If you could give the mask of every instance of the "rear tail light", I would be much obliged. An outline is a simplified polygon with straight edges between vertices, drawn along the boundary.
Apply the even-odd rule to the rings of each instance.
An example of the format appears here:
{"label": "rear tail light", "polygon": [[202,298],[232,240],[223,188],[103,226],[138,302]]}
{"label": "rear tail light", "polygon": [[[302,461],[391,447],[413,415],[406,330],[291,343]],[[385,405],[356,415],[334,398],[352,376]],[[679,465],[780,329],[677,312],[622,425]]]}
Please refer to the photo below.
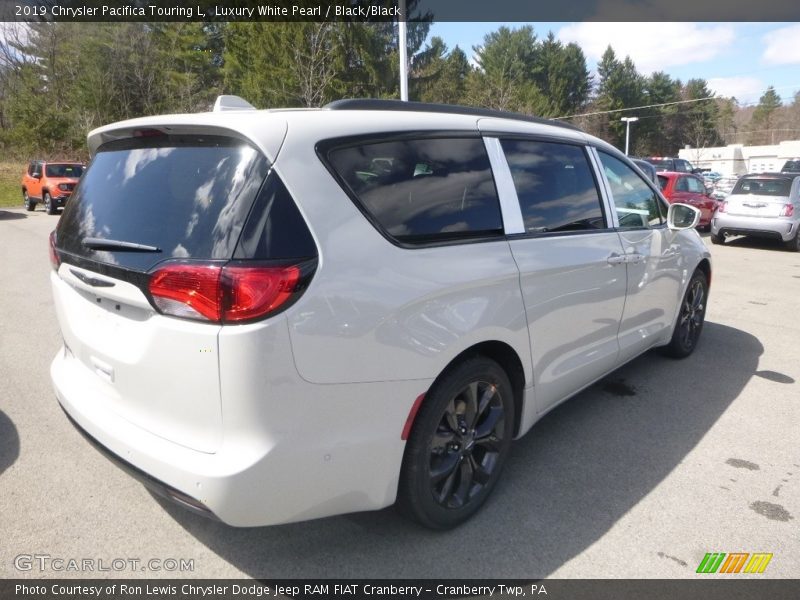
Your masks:
{"label": "rear tail light", "polygon": [[727,201],[722,201],[719,205],[717,209],[717,212],[722,213],[726,212],[727,206]]}
{"label": "rear tail light", "polygon": [[148,287],[154,305],[162,314],[217,323],[239,323],[263,318],[286,306],[289,301],[297,298],[305,287],[308,276],[314,271],[302,265],[274,266],[248,266],[233,264],[224,266],[209,264],[178,263],[165,266],[152,274]]}
{"label": "rear tail light", "polygon": [[780,216],[789,217],[793,216],[794,212],[794,208],[793,204],[785,204],[780,214]]}
{"label": "rear tail light", "polygon": [[49,236],[49,256],[51,265],[53,269],[57,271],[60,265],[60,258],[57,251],[56,246],[56,232],[54,229]]}

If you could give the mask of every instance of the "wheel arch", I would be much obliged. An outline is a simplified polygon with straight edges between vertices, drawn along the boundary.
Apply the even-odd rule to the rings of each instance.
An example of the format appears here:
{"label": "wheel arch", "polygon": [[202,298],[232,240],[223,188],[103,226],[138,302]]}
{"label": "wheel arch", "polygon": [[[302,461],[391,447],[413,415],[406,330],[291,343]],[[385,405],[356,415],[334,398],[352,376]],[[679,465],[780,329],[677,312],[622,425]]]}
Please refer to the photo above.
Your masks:
{"label": "wheel arch", "polygon": [[696,268],[696,270],[699,270],[704,273],[708,285],[710,289],[710,287],[712,276],[712,271],[710,262],[708,258],[703,258],[699,263]]}
{"label": "wheel arch", "polygon": [[525,373],[522,361],[516,350],[505,342],[494,340],[489,340],[472,345],[461,352],[452,359],[439,374],[431,385],[431,388],[448,372],[466,359],[476,356],[483,356],[496,362],[503,368],[511,383],[512,387],[514,407],[514,437],[518,436],[523,410],[525,382]]}

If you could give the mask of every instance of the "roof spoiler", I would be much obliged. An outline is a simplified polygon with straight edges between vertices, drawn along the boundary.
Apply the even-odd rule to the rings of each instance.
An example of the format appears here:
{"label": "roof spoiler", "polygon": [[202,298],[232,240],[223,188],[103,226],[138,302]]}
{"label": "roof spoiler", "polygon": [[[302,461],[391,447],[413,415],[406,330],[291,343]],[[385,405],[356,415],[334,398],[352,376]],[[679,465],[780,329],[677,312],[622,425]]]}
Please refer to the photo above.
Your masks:
{"label": "roof spoiler", "polygon": [[213,107],[213,112],[233,111],[250,110],[256,110],[255,107],[245,100],[238,96],[232,95],[219,95],[217,98]]}

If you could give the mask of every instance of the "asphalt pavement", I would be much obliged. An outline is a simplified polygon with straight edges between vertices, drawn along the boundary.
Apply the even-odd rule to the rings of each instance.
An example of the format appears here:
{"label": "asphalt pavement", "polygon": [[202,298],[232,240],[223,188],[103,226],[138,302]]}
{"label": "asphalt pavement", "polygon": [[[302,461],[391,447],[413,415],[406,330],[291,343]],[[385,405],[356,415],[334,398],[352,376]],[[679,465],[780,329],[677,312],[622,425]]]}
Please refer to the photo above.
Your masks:
{"label": "asphalt pavement", "polygon": [[47,369],[61,342],[50,293],[47,237],[59,217],[0,208],[0,432],[0,577],[141,577],[370,578],[674,578],[709,577],[694,573],[707,552],[772,552],[772,560],[761,577],[796,577],[800,558],[800,393],[800,256],[767,241],[735,240],[722,247],[711,246],[714,269],[707,319],[699,347],[691,358],[677,362],[650,351],[554,410],[514,445],[510,462],[491,500],[473,520],[453,531],[440,533],[424,530],[389,509],[276,527],[234,529],[160,502],[86,443],[65,418],[53,395]]}

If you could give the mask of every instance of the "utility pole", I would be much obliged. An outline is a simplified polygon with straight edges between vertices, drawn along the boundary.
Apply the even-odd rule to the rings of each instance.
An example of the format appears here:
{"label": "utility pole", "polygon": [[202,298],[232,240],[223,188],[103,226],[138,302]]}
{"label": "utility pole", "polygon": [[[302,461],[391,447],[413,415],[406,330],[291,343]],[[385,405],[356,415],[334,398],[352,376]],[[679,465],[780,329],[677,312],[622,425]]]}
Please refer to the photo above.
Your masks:
{"label": "utility pole", "polygon": [[408,101],[408,79],[407,48],[407,34],[406,11],[406,4],[405,0],[399,0],[398,5],[400,15],[398,21],[399,53],[400,97],[401,101]]}

